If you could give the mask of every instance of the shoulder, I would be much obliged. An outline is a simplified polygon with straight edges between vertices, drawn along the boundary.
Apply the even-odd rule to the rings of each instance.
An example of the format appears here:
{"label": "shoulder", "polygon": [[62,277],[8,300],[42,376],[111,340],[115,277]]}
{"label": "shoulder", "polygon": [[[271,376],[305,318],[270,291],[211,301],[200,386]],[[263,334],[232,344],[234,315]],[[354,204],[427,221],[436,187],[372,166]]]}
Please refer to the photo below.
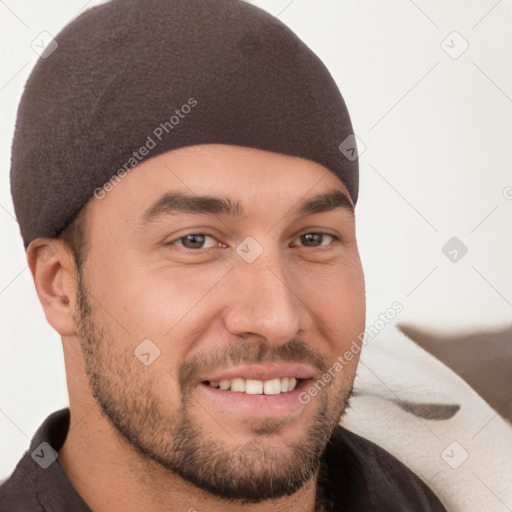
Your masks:
{"label": "shoulder", "polygon": [[328,444],[324,456],[327,465],[329,493],[341,503],[348,498],[353,505],[351,510],[389,512],[399,510],[403,512],[446,512],[445,508],[429,487],[415,474],[396,458],[372,442],[338,426]]}
{"label": "shoulder", "polygon": [[57,488],[63,477],[58,464],[43,467],[36,463],[31,455],[36,447],[41,448],[43,442],[48,443],[57,450],[60,448],[66,436],[69,425],[69,409],[63,409],[49,415],[34,435],[31,441],[29,449],[25,452],[15,469],[8,479],[0,483],[0,511],[17,512],[45,512],[49,507],[42,504],[46,502],[40,496],[56,495]]}
{"label": "shoulder", "polygon": [[21,460],[14,471],[8,479],[0,483],[0,510],[12,512],[44,512],[44,509],[37,498],[33,480],[30,470],[30,465],[27,463],[26,454]]}

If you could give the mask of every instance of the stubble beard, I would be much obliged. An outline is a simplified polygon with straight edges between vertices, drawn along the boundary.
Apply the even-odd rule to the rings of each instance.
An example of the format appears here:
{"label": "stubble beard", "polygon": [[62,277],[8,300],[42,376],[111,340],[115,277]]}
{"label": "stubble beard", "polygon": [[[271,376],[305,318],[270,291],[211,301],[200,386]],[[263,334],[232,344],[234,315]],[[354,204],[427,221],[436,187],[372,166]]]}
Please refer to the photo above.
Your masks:
{"label": "stubble beard", "polygon": [[348,405],[353,388],[337,390],[338,400],[329,400],[326,393],[320,396],[317,411],[314,420],[299,442],[287,444],[286,450],[280,452],[265,443],[265,437],[274,435],[281,425],[271,421],[255,423],[252,429],[253,440],[231,446],[221,441],[213,439],[189,413],[193,403],[188,392],[182,392],[181,403],[172,416],[164,416],[158,399],[152,391],[152,377],[149,372],[141,373],[133,370],[134,354],[120,336],[115,336],[106,321],[99,321],[83,279],[82,272],[78,271],[77,309],[75,319],[91,391],[103,414],[127,442],[145,458],[155,462],[186,481],[219,498],[244,503],[256,503],[292,495],[313,480],[321,468],[322,462],[321,456],[335,428]]}

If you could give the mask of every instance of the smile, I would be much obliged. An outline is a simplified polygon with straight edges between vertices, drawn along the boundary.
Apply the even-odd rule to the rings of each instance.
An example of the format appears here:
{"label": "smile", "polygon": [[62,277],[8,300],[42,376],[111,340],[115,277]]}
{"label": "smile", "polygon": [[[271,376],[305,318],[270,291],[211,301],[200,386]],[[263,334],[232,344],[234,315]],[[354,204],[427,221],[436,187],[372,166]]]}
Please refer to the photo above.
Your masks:
{"label": "smile", "polygon": [[298,400],[298,395],[307,388],[319,372],[312,366],[306,363],[280,362],[274,362],[261,365],[238,365],[234,367],[208,370],[197,378],[196,382],[198,395],[204,397],[203,406],[207,408],[210,413],[231,421],[235,419],[260,418],[290,419],[297,418],[302,412],[305,406]]}

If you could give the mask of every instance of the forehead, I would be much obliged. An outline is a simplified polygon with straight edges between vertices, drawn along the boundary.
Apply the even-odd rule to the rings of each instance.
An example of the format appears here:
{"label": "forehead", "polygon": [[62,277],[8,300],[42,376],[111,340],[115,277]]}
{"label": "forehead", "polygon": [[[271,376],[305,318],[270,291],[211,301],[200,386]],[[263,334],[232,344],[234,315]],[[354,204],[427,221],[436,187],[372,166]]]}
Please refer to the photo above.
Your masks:
{"label": "forehead", "polygon": [[328,190],[338,190],[349,197],[346,187],[333,173],[318,163],[305,159],[247,147],[217,144],[208,144],[182,148],[165,153],[140,164],[122,177],[111,181],[102,199],[94,198],[89,206],[92,214],[102,217],[111,215],[132,218],[143,215],[147,208],[164,194],[175,191],[190,195],[227,197],[243,205],[245,212],[261,215],[262,208],[266,212],[273,208],[283,209]]}

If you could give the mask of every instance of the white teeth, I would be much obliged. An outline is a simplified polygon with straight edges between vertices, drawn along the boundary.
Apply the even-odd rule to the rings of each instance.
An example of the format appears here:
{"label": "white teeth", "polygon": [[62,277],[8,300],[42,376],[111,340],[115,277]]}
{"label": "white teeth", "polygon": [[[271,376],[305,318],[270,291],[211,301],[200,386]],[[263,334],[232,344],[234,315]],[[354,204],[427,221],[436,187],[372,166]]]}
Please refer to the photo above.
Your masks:
{"label": "white teeth", "polygon": [[245,389],[246,394],[263,394],[263,389],[264,385],[262,381],[254,380],[247,380],[246,383],[246,391]]}
{"label": "white teeth", "polygon": [[235,378],[231,380],[231,385],[230,387],[231,391],[240,392],[245,392],[246,390],[246,383],[244,379],[240,378]]}
{"label": "white teeth", "polygon": [[294,390],[297,384],[297,379],[293,377],[289,378],[285,377],[283,378],[277,378],[265,381],[250,379],[246,380],[242,378],[235,378],[230,380],[226,379],[219,381],[209,381],[209,386],[223,390],[230,390],[234,392],[244,392],[248,394],[258,394],[275,395],[292,391]]}
{"label": "white teeth", "polygon": [[279,378],[274,379],[270,380],[264,382],[263,391],[264,389],[264,394],[269,395],[273,395],[280,394],[281,390],[281,383]]}

